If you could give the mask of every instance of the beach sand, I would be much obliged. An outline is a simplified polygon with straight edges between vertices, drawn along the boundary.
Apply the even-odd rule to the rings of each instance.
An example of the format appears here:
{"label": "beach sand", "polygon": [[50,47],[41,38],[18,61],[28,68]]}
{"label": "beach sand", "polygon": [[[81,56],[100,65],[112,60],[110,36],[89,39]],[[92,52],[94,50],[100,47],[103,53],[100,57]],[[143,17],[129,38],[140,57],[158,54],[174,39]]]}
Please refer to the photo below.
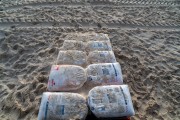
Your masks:
{"label": "beach sand", "polygon": [[0,3],[0,53],[0,120],[30,120],[37,119],[41,97],[43,92],[47,91],[47,83],[51,65],[55,63],[59,50],[62,45],[64,40],[72,39],[79,40],[74,37],[74,33],[95,32],[104,33],[108,34],[117,60],[121,64],[124,82],[129,85],[135,111],[136,115],[132,117],[132,120],[180,120],[180,31],[180,4],[175,1],[172,5],[170,0],[162,4],[154,3],[146,5],[142,3],[133,2],[124,4],[121,2],[117,4],[109,4],[106,0],[98,2],[72,2],[66,2],[62,4],[59,2],[26,2],[19,0],[19,5],[15,0],[10,2],[7,0]]}

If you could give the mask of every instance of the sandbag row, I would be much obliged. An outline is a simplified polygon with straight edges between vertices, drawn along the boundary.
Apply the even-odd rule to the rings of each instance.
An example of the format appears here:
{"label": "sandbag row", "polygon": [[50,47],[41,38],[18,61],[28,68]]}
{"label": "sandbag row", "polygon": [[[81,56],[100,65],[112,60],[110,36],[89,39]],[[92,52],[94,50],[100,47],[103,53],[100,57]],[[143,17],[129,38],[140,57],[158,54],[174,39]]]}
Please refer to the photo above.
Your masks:
{"label": "sandbag row", "polygon": [[115,63],[116,61],[115,55],[114,55],[113,51],[94,51],[89,53],[87,57],[86,52],[74,50],[70,50],[64,51],[60,50],[58,55],[56,63],[58,65],[77,65],[83,67],[85,67],[90,64],[101,63]]}
{"label": "sandbag row", "polygon": [[48,91],[71,91],[76,90],[80,88],[84,85],[85,82],[91,86],[104,85],[118,85],[123,84],[123,80],[122,75],[120,64],[116,62],[117,63],[106,63],[92,64],[90,65],[85,69],[79,66],[73,65],[53,65],[51,68],[51,69],[48,82]]}
{"label": "sandbag row", "polygon": [[95,41],[110,41],[109,36],[108,38],[108,34],[98,33],[90,32],[92,33],[80,33],[68,34],[68,39],[75,40],[84,41],[82,42]]}
{"label": "sandbag row", "polygon": [[81,95],[76,93],[54,92],[47,92],[43,93],[43,94],[40,107],[38,116],[38,120],[53,120],[57,119],[70,120],[84,120],[86,117],[88,113],[88,105],[90,109],[93,112],[96,117],[101,118],[119,117],[126,116],[130,116],[134,115],[134,111],[131,98],[129,92],[128,86],[126,85],[110,85],[108,86],[99,86],[94,88],[89,91],[88,98],[88,104],[86,104],[86,98]]}
{"label": "sandbag row", "polygon": [[93,41],[85,42],[73,40],[65,40],[62,47],[61,46],[61,50],[75,50],[84,51],[88,52],[97,50],[98,51],[111,51],[112,49],[110,41]]}
{"label": "sandbag row", "polygon": [[[103,118],[122,117],[126,116],[128,117],[134,115],[134,111],[129,90],[127,85],[123,85],[123,80],[122,73],[120,65],[116,60],[115,56],[112,50],[111,44],[107,34],[87,33],[79,34],[74,34],[71,40],[65,40],[60,50],[56,61],[56,65],[52,65],[51,70],[49,75],[48,84],[47,88],[49,92],[44,92],[42,98],[38,116],[38,120],[53,120],[57,119],[70,120],[82,120],[86,119],[88,112],[88,107],[97,118]],[[73,40],[73,38],[77,40],[78,38],[78,41]],[[77,91],[80,90],[80,92]]]}

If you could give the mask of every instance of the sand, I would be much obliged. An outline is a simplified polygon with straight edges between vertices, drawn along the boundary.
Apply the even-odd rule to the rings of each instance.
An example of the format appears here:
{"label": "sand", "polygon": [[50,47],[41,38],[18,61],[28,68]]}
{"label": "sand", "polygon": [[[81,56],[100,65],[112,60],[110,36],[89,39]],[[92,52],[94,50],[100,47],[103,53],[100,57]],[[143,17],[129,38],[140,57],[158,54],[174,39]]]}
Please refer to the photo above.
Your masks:
{"label": "sand", "polygon": [[65,39],[75,39],[72,34],[95,31],[109,34],[111,42],[117,61],[121,64],[124,82],[128,84],[129,86],[136,114],[132,118],[132,120],[180,120],[180,69],[180,7],[180,3],[177,1],[164,0],[159,3],[146,1],[147,3],[138,2],[129,0],[121,1],[117,4],[106,0],[100,1],[90,0],[90,2],[77,2],[67,2],[63,3],[59,0],[56,2],[25,2],[22,0],[20,2],[5,0],[0,1],[0,99],[0,120],[33,120],[37,118],[42,93],[47,90],[48,75],[50,71],[51,65],[55,63],[59,51]]}

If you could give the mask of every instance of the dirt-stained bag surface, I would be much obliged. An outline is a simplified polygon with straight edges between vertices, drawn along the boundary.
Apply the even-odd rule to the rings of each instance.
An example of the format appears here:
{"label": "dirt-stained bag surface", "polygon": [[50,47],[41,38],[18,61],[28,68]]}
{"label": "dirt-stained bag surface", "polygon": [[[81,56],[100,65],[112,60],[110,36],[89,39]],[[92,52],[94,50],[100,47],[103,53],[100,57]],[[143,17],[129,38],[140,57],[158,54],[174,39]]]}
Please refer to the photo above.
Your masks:
{"label": "dirt-stained bag surface", "polygon": [[39,109],[38,120],[85,120],[86,116],[87,116],[88,110],[86,103],[86,101],[84,97],[76,93],[66,93],[60,92],[62,93],[52,92],[54,93],[48,92],[44,92],[41,100],[41,104]]}
{"label": "dirt-stained bag surface", "polygon": [[53,65],[51,68],[51,69],[48,82],[48,91],[69,91],[78,89],[83,86],[83,85],[86,81],[87,79],[85,70],[81,67],[80,66],[72,65]]}
{"label": "dirt-stained bag surface", "polygon": [[84,67],[86,67],[87,63],[87,59],[86,52],[74,50],[68,50],[66,51],[59,51],[59,53],[57,59],[57,64],[60,65],[76,65]]}
{"label": "dirt-stained bag surface", "polygon": [[88,104],[90,108],[90,109],[94,114],[96,117],[101,118],[118,117],[128,116],[132,116],[135,114],[131,98],[128,87],[127,85],[109,85],[107,86],[98,86],[94,88],[91,90],[90,91],[88,95]]}
{"label": "dirt-stained bag surface", "polygon": [[86,43],[81,41],[71,40],[65,40],[61,49],[64,50],[74,50],[85,51],[86,45]]}
{"label": "dirt-stained bag surface", "polygon": [[97,64],[93,64],[89,65],[86,69],[87,76],[87,80],[88,84],[97,85],[118,85],[123,84],[123,80],[122,75],[121,68],[119,63],[101,63]]}
{"label": "dirt-stained bag surface", "polygon": [[101,63],[115,63],[116,61],[115,55],[114,55],[113,51],[93,51],[91,52],[90,52],[87,58],[87,62],[88,64]]}
{"label": "dirt-stained bag surface", "polygon": [[91,42],[87,42],[86,49],[87,52],[92,51],[96,51],[94,50],[101,51],[111,51],[112,50],[111,43],[108,41],[89,41]]}

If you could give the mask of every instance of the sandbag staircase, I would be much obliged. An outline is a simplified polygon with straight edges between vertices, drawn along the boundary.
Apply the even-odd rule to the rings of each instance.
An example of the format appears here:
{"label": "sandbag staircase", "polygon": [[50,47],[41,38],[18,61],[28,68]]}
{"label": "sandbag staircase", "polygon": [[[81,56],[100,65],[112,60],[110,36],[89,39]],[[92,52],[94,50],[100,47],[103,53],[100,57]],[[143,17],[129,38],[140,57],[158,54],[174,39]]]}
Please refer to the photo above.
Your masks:
{"label": "sandbag staircase", "polygon": [[44,92],[42,96],[41,104],[39,109],[38,120],[56,120],[54,119],[73,120],[96,119],[100,118],[109,119],[117,118],[120,120],[130,120],[130,117],[134,115],[134,110],[128,86],[123,84],[123,80],[122,75],[120,64],[117,62],[111,46],[110,40],[107,34],[99,33],[95,33],[74,33],[74,40],[65,40],[60,50],[56,61],[56,65],[52,65],[47,86],[48,92]]}

